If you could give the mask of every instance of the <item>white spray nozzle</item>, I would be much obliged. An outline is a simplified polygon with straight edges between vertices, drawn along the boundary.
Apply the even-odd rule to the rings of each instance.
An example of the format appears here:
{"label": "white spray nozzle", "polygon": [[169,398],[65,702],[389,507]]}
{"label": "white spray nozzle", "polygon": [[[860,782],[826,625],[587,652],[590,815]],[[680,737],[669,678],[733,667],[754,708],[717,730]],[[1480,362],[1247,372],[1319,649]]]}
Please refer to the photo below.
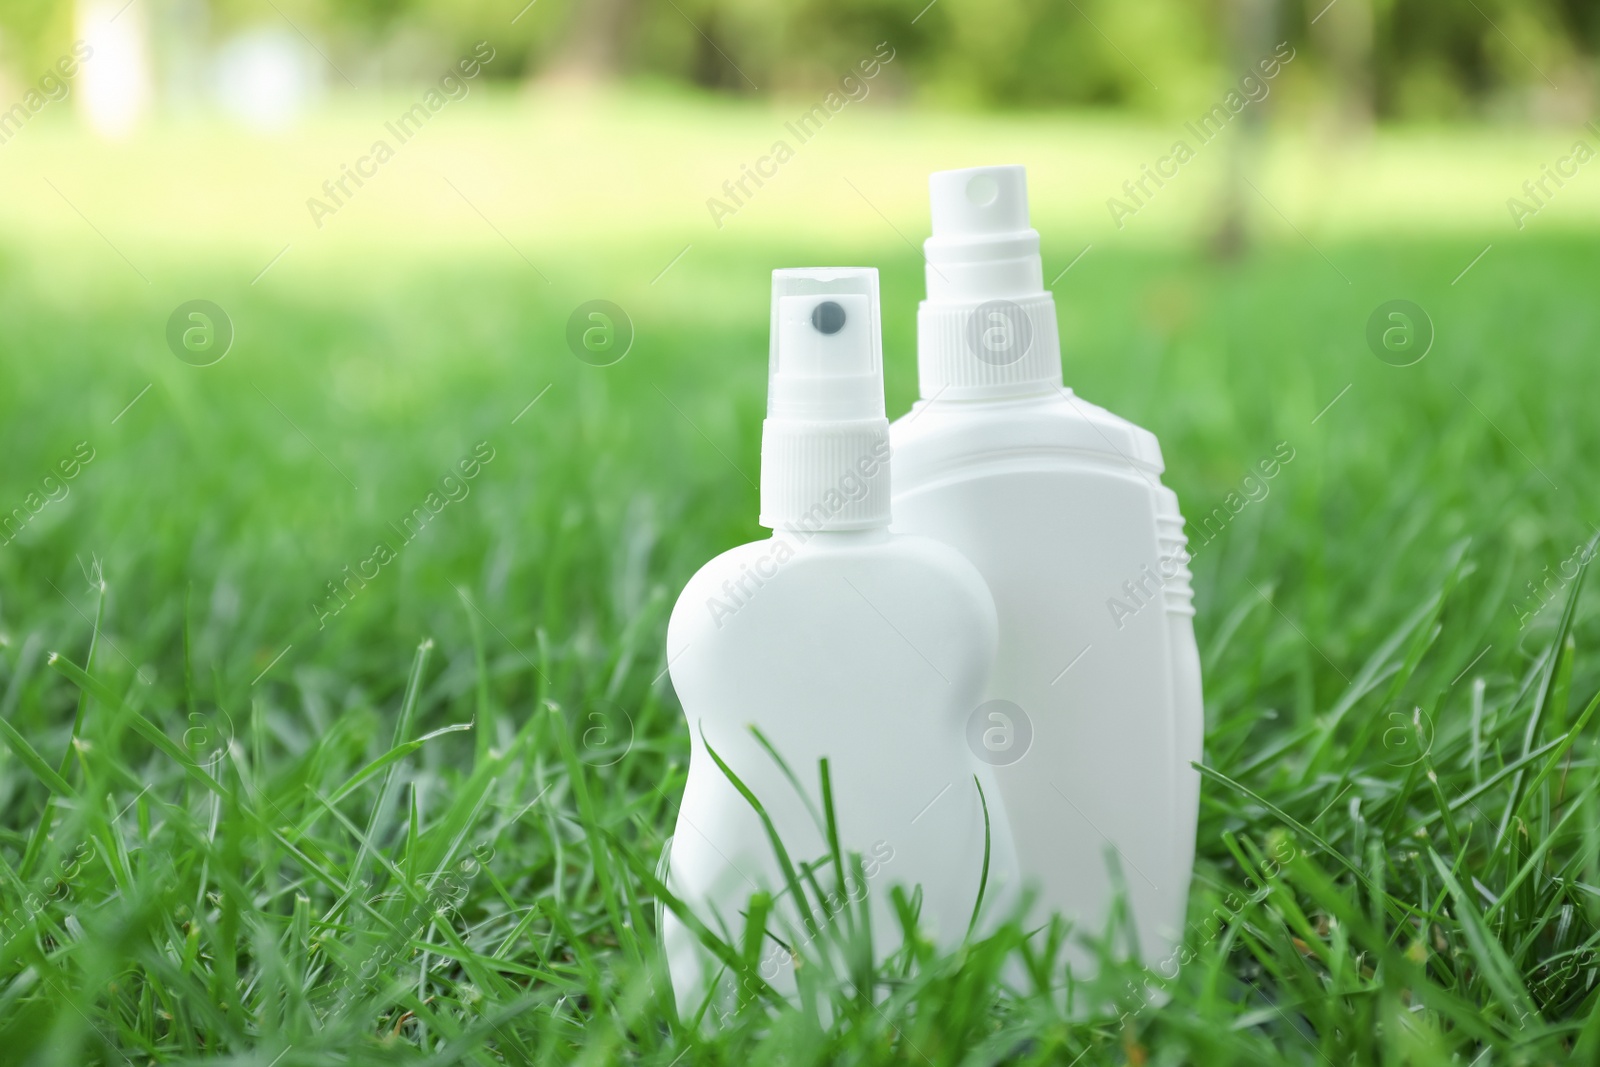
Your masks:
{"label": "white spray nozzle", "polygon": [[928,299],[981,300],[1035,295],[1043,290],[1038,232],[1030,226],[1025,168],[1013,165],[936,172],[930,176],[932,235],[925,243]]}
{"label": "white spray nozzle", "polygon": [[1043,285],[1039,235],[1030,225],[1025,168],[1016,164],[936,172],[929,179],[932,233],[924,244],[927,297],[919,309],[919,376],[923,398],[943,395],[952,400],[1027,394],[1061,386],[1059,343],[1053,298]]}
{"label": "white spray nozzle", "polygon": [[870,267],[774,270],[770,343],[768,415],[763,428],[760,523],[773,528],[810,531],[871,529],[889,524],[889,436],[885,415],[877,270]]}
{"label": "white spray nozzle", "polygon": [[774,271],[768,406],[768,418],[801,421],[829,421],[884,417],[877,270],[872,268],[824,269],[791,269]]}
{"label": "white spray nozzle", "polygon": [[870,304],[867,297],[856,293],[820,296],[789,296],[779,299],[779,373],[813,377],[858,376],[872,373],[868,323]]}
{"label": "white spray nozzle", "polygon": [[936,172],[930,176],[930,194],[933,236],[938,237],[988,237],[1030,230],[1025,171],[1023,166],[1011,165]]}

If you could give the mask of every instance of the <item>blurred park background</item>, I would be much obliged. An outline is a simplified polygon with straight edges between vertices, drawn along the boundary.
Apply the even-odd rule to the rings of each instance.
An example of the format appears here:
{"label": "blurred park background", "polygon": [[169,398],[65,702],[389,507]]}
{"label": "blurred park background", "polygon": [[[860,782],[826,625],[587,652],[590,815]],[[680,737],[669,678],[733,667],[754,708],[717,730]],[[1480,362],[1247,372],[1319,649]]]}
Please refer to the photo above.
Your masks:
{"label": "blurred park background", "polygon": [[[1600,9],[1571,0],[884,0],[869,3],[15,0],[0,12],[0,257],[7,283],[6,389],[14,498],[97,425],[129,438],[137,481],[72,495],[16,529],[7,567],[140,550],[82,543],[124,499],[188,537],[212,530],[241,568],[275,569],[255,539],[278,538],[297,580],[265,583],[260,610],[304,614],[354,545],[369,540],[359,516],[401,509],[494,404],[507,416],[549,386],[540,418],[519,419],[528,464],[583,483],[623,470],[620,500],[686,500],[716,490],[720,531],[687,523],[682,559],[650,564],[671,587],[691,559],[754,531],[752,482],[764,379],[768,273],[774,266],[861,262],[883,269],[889,410],[912,396],[927,173],[938,168],[1020,161],[1060,310],[1069,384],[1158,431],[1184,497],[1221,496],[1289,411],[1315,413],[1361,375],[1388,372],[1374,402],[1397,400],[1392,369],[1368,351],[1366,324],[1380,303],[1420,301],[1439,337],[1432,355],[1399,379],[1453,415],[1490,313],[1503,330],[1521,326],[1518,351],[1495,353],[1530,391],[1578,355],[1593,240],[1600,231],[1600,131],[1590,124],[1600,71]],[[586,301],[608,299],[623,310],[627,358],[609,368],[574,358],[566,328]],[[174,357],[168,320],[187,300],[215,302],[229,321],[231,343],[217,362]],[[1536,405],[1484,410],[1495,446],[1518,449],[1538,465],[1532,438],[1553,428]],[[1393,448],[1374,418],[1346,447]]]}
{"label": "blurred park background", "polygon": [[[1026,144],[1042,212],[1084,213],[1077,230],[1088,241],[1110,221],[1121,238],[1207,235],[1226,253],[1241,241],[1250,215],[1272,210],[1244,185],[1263,168],[1285,167],[1282,214],[1316,225],[1496,227],[1525,180],[1539,178],[1592,115],[1600,60],[1600,11],[1577,0],[1242,0],[1109,2],[1105,0],[879,0],[864,4],[611,0],[314,3],[307,0],[15,0],[0,16],[0,125],[16,227],[50,227],[55,210],[30,210],[40,167],[69,167],[87,132],[111,145],[83,178],[105,177],[159,208],[116,221],[166,233],[169,247],[323,228],[310,199],[337,208],[321,184],[355,165],[390,122],[476,50],[487,58],[445,96],[444,119],[362,198],[380,201],[335,228],[374,227],[402,244],[450,214],[428,194],[396,190],[448,154],[497,176],[476,195],[506,200],[495,222],[536,225],[547,241],[586,230],[589,240],[701,231],[700,214],[717,230],[785,229],[855,228],[859,212],[796,212],[829,172],[898,175]],[[1183,138],[1202,148],[1189,127],[1233,92],[1236,127],[1134,226],[1106,204],[1113,197],[1137,207],[1121,186]],[[724,191],[782,139],[799,155],[749,213]],[[783,127],[832,95],[842,117],[816,145],[800,143]],[[897,222],[914,217],[922,187],[891,183],[861,191]],[[1573,194],[1553,214],[1585,213],[1595,198]],[[392,232],[389,207],[413,220],[410,237]],[[489,162],[526,165],[516,183]]]}
{"label": "blurred park background", "polygon": [[[1194,560],[1207,694],[1207,758],[1366,864],[1384,831],[1412,844],[1416,738],[1384,715],[1438,728],[1440,777],[1459,793],[1522,753],[1529,673],[1542,665],[1599,501],[1600,279],[1600,7],[1580,0],[589,0],[8,0],[0,9],[0,451],[0,741],[0,878],[9,905],[85,836],[108,856],[0,943],[0,1038],[51,1063],[115,1043],[161,1057],[270,1044],[239,1001],[304,1051],[394,1033],[426,1045],[462,1019],[548,997],[551,1043],[592,1044],[595,1062],[658,1033],[603,1008],[600,993],[635,988],[599,825],[653,861],[671,825],[688,743],[663,660],[665,617],[688,575],[717,552],[754,537],[772,268],[857,263],[881,268],[889,416],[912,403],[928,171],[990,163],[1025,163],[1070,386],[1157,433],[1186,513],[1234,515]],[[379,926],[340,910],[357,878],[401,878],[372,860],[404,839],[433,859],[469,839],[495,878],[472,883],[450,952],[411,947],[407,989],[351,1000],[346,982]],[[1302,1028],[1252,999],[1264,966],[1306,973],[1297,938],[1207,945],[1212,993],[1176,994],[1195,1022],[1171,1040],[1257,1042],[1261,1062],[1319,1061]],[[1588,1001],[1540,977],[1553,938],[1600,935],[1599,869],[1560,838],[1561,881],[1461,847],[1481,885],[1539,895],[1515,911],[1517,965],[1557,1022]],[[1231,835],[1264,842],[1281,824],[1208,780],[1194,906],[1201,915],[1244,879]],[[187,766],[130,728],[141,714],[200,764],[229,755],[221,817]],[[1507,987],[1452,970],[1469,953],[1452,926],[1439,980],[1493,1015]],[[1421,308],[1412,349],[1381,352],[1368,330],[1379,307],[1398,298]],[[569,339],[588,301],[611,301],[618,347],[596,354]],[[1344,1062],[1380,1028],[1342,1016],[1316,1023],[1329,1062]],[[1430,909],[1439,885],[1396,845],[1389,888]],[[374,544],[441,496],[426,529],[370,578]],[[1264,497],[1241,505],[1241,480],[1284,441],[1296,455]],[[593,760],[581,771],[539,732],[550,708]],[[1561,675],[1577,702],[1594,690],[1592,655]],[[441,485],[465,457],[488,455],[464,493]],[[425,730],[473,722],[365,772]],[[422,638],[435,642],[407,697],[407,665]],[[938,1028],[948,1013],[907,1009],[899,1025]],[[1123,1037],[1049,1031],[1101,1047],[1115,1060]],[[192,300],[217,308],[187,349]],[[70,663],[104,684],[91,700]],[[1572,631],[1592,647],[1594,609]]]}
{"label": "blurred park background", "polygon": [[15,0],[3,16],[3,55],[13,82],[26,84],[76,41],[103,34],[111,71],[89,78],[122,87],[129,112],[190,113],[220,107],[264,123],[293,121],[327,91],[407,87],[427,80],[480,40],[492,41],[498,56],[487,77],[495,83],[617,82],[639,88],[688,88],[745,99],[808,94],[828,87],[871,46],[887,39],[898,55],[880,93],[902,105],[1015,110],[1090,108],[1172,118],[1207,97],[1280,40],[1291,39],[1303,54],[1277,105],[1296,119],[1334,108],[1351,122],[1482,120],[1551,122],[1586,118],[1595,86],[1600,13],[1579,0],[1440,2],[1436,0],[1148,0],[1122,4],[1101,0],[970,0],[760,3],[753,0],[595,0],[537,0],[525,6],[496,0],[402,0],[333,4],[302,0],[72,0]]}

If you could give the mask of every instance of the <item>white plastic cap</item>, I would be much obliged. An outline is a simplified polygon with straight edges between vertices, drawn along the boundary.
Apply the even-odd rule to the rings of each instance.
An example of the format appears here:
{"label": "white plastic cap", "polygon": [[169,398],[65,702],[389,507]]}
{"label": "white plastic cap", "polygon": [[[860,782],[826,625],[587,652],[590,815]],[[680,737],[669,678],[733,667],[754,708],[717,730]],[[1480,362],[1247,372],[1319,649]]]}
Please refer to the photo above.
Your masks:
{"label": "white plastic cap", "polygon": [[872,267],[774,270],[771,319],[768,412],[763,431],[760,522],[767,527],[815,531],[871,528],[888,524],[888,425],[885,415],[877,270]]}
{"label": "white plastic cap", "polygon": [[775,269],[772,292],[768,405],[768,418],[845,419],[884,417],[884,410],[878,283],[876,268]]}
{"label": "white plastic cap", "polygon": [[1059,343],[1053,296],[1044,288],[1038,234],[1029,223],[1025,168],[1013,165],[936,172],[930,176],[932,234],[925,243],[927,297],[919,310],[919,378],[924,399],[941,393],[951,399],[1021,394],[1061,386]]}

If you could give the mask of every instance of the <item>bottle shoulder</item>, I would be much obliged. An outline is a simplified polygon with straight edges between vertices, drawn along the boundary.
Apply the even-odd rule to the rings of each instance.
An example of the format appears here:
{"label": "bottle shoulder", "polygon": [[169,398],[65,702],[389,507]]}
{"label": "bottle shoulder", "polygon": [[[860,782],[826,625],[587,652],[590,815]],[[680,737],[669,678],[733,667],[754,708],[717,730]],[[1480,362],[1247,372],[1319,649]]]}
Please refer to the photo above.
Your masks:
{"label": "bottle shoulder", "polygon": [[911,411],[890,425],[896,478],[919,476],[929,470],[1017,454],[1073,453],[1126,467],[1131,464],[1155,476],[1165,470],[1159,442],[1153,433],[1065,389],[1027,397],[979,401],[942,401],[937,397],[916,402]]}
{"label": "bottle shoulder", "polygon": [[668,628],[669,655],[696,642],[749,640],[753,630],[830,627],[840,618],[860,616],[862,608],[899,626],[927,624],[980,648],[996,644],[997,623],[993,599],[980,573],[959,551],[931,537],[885,532],[875,538],[845,539],[780,530],[770,538],[737,546],[716,556],[697,571],[686,584],[673,609]]}
{"label": "bottle shoulder", "polygon": [[1044,572],[1018,566],[1019,559],[1073,559],[1070,568],[1110,581],[1112,590],[1146,565],[1160,570],[1168,609],[1179,614],[1193,615],[1188,540],[1177,494],[1160,480],[1162,460],[1153,434],[1063,390],[1046,396],[1017,401],[952,404],[942,413],[937,403],[920,405],[892,427],[895,530],[939,535],[970,555],[1004,601],[1000,586],[1016,581],[1036,596]]}

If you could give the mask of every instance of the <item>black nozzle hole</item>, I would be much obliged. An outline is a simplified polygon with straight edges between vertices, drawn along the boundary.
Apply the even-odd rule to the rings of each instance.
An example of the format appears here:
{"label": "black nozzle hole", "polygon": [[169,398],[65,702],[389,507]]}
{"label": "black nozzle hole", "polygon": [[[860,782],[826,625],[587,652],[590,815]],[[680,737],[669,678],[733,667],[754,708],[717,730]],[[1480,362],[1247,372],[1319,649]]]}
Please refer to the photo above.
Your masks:
{"label": "black nozzle hole", "polygon": [[832,301],[826,301],[817,305],[812,312],[811,319],[813,326],[820,332],[826,335],[831,335],[838,332],[844,326],[846,319],[845,311],[840,304]]}

